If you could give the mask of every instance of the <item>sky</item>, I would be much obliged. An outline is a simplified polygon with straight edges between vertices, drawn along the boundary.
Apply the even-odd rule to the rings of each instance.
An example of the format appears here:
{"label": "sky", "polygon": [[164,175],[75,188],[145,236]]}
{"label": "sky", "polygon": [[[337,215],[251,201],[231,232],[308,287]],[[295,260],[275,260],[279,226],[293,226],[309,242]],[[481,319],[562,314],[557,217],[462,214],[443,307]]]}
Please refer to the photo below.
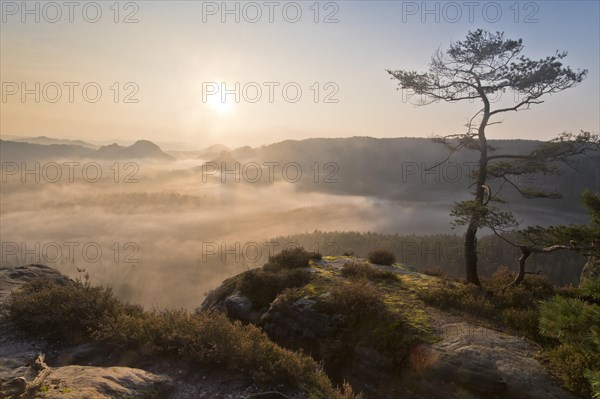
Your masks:
{"label": "sky", "polygon": [[[416,108],[406,92],[399,91],[385,69],[415,69],[424,72],[433,52],[465,37],[469,30],[504,31],[507,37],[524,39],[524,54],[537,60],[565,49],[569,54],[564,63],[574,68],[589,69],[588,77],[580,86],[546,98],[546,102],[528,111],[506,114],[502,124],[488,128],[489,138],[550,139],[563,131],[600,131],[600,10],[598,1],[499,1],[413,2],[391,1],[204,2],[196,1],[17,2],[1,1],[0,74],[2,85],[0,128],[1,136],[47,136],[95,141],[147,139],[160,142],[183,142],[193,149],[219,143],[232,147],[245,145],[258,146],[287,139],[362,136],[385,137],[425,137],[462,132],[467,119],[479,109],[477,103],[442,103]],[[514,102],[513,93],[507,93],[500,101]]]}

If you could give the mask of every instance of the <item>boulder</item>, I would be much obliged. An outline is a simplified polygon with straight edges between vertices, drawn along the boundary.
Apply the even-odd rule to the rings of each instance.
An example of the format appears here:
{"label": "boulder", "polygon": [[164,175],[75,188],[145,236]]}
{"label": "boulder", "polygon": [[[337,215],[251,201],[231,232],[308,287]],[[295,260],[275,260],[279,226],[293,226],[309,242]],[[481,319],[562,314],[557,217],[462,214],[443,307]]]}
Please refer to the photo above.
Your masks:
{"label": "boulder", "polygon": [[252,301],[248,298],[244,296],[240,295],[233,295],[226,298],[224,302],[227,315],[231,318],[237,319],[246,322],[252,321],[252,317],[253,309]]}
{"label": "boulder", "polygon": [[330,337],[332,332],[331,321],[329,316],[323,313],[316,311],[313,307],[316,301],[305,298],[300,298],[295,301],[289,302],[280,297],[274,301],[268,311],[262,315],[259,324],[271,339],[283,346],[297,350],[301,350],[317,359],[323,359],[323,346]]}

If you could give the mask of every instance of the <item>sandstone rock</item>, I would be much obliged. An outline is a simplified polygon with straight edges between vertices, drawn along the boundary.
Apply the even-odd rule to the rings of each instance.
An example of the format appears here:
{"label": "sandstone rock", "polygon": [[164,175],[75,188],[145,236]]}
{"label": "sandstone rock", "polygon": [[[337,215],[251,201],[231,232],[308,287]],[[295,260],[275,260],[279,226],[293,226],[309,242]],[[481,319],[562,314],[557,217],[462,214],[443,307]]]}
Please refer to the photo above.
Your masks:
{"label": "sandstone rock", "polygon": [[227,314],[229,317],[241,320],[247,322],[251,321],[252,317],[252,301],[248,298],[244,296],[238,295],[233,295],[225,298],[225,306]]}
{"label": "sandstone rock", "polygon": [[27,380],[23,377],[17,377],[3,384],[0,384],[0,394],[8,396],[18,396],[26,392],[27,386]]}
{"label": "sandstone rock", "polygon": [[98,399],[111,399],[117,397],[142,397],[153,393],[157,397],[168,397],[173,389],[171,380],[167,377],[155,374],[139,369],[124,367],[104,367],[106,368],[87,366],[67,366],[52,369],[40,383],[44,393],[44,397],[48,399],[62,399],[73,398],[74,394],[82,398],[86,397]]}
{"label": "sandstone rock", "polygon": [[38,279],[42,279],[54,281],[60,284],[66,284],[70,279],[58,271],[45,265],[33,264],[20,266],[4,267],[0,267],[0,303],[4,301],[11,292],[23,284],[30,281]]}
{"label": "sandstone rock", "polygon": [[553,380],[535,358],[535,352],[531,345],[521,338],[466,322],[451,320],[444,322],[445,316],[436,310],[430,308],[430,312],[439,322],[435,327],[441,340],[431,346],[435,357],[427,372],[422,375],[423,380],[432,380],[439,379],[462,387],[477,397],[485,398],[544,399],[575,399],[573,395],[556,386]]}
{"label": "sandstone rock", "polygon": [[315,302],[303,298],[299,299],[292,303],[283,300],[279,298],[274,301],[269,309],[260,319],[260,325],[270,338],[281,345],[298,350],[300,349],[318,359],[323,358],[322,345],[327,340],[331,333],[330,317],[323,313],[317,311],[312,307]]}
{"label": "sandstone rock", "polygon": [[[77,399],[82,398],[99,399],[132,398],[191,399],[211,399],[215,398],[246,399],[248,395],[275,387],[262,388],[248,382],[248,376],[217,368],[185,370],[185,365],[175,370],[161,358],[140,360],[145,357],[141,351],[126,350],[115,353],[114,348],[108,348],[97,341],[70,347],[49,347],[45,342],[24,339],[8,330],[0,319],[0,398],[13,398],[32,397],[50,399]],[[0,301],[6,300],[9,294],[23,284],[34,279],[49,279],[65,285],[70,280],[54,269],[41,265],[26,265],[0,268]],[[286,392],[292,399],[306,399],[303,391],[277,386],[278,390]],[[218,306],[224,307],[223,299],[232,294],[228,292],[226,296],[219,295]],[[125,366],[144,364],[148,370]],[[43,352],[48,353],[50,367],[46,363]],[[286,398],[286,396],[270,396],[276,398]]]}
{"label": "sandstone rock", "polygon": [[[362,391],[367,398],[388,399],[398,398],[409,399],[465,399],[574,399],[573,395],[560,388],[536,359],[535,349],[524,339],[473,324],[433,308],[425,309],[439,340],[433,344],[423,343],[412,348],[407,361],[399,365],[394,363],[390,357],[378,350],[366,331],[361,332],[355,348],[348,347],[347,337],[356,332],[348,330],[346,316],[339,314],[328,315],[319,311],[319,301],[327,301],[327,292],[295,299],[291,296],[278,296],[257,323],[272,340],[285,347],[302,351],[325,363],[326,372],[339,382],[346,380],[358,391]],[[435,278],[398,267],[375,267],[399,274],[415,284],[426,284]],[[335,277],[348,259],[329,261],[324,259],[319,266]],[[211,300],[211,309],[217,309],[225,303],[213,296]],[[230,307],[246,309],[244,301],[236,299]],[[399,290],[411,288],[399,286]],[[344,283],[340,276],[339,282]]]}

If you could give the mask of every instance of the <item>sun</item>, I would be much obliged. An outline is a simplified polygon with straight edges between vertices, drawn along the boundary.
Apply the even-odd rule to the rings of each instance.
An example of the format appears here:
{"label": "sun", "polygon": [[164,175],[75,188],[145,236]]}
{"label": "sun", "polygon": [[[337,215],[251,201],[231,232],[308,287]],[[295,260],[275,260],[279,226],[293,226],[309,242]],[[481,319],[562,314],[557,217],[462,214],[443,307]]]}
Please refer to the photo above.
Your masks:
{"label": "sun", "polygon": [[234,107],[234,103],[233,99],[228,99],[228,98],[223,101],[220,95],[213,95],[207,97],[206,103],[212,110],[221,115],[229,114],[233,111]]}

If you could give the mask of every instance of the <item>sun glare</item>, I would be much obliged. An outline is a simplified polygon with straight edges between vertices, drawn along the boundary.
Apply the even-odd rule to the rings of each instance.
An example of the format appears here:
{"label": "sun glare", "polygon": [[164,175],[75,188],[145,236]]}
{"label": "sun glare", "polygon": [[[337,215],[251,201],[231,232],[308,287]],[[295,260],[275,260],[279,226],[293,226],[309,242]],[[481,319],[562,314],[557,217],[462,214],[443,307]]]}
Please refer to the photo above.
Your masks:
{"label": "sun glare", "polygon": [[233,99],[227,98],[224,102],[219,95],[207,96],[207,105],[214,111],[219,114],[223,115],[228,114],[232,112],[234,108],[234,103]]}

